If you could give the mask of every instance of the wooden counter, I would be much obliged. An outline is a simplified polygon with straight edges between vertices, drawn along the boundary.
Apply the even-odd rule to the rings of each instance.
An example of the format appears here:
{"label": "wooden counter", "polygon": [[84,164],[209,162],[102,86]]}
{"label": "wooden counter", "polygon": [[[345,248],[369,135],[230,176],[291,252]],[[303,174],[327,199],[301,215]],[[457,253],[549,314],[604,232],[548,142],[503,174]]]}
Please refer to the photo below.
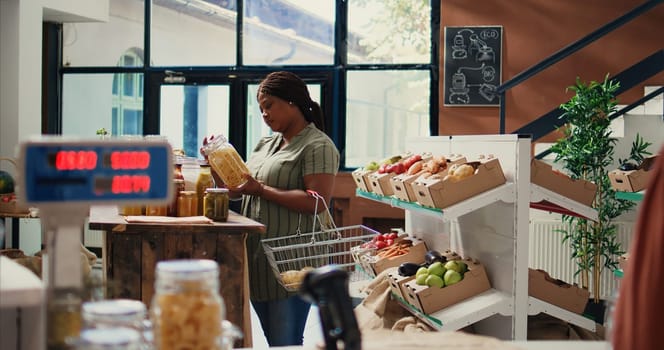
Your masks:
{"label": "wooden counter", "polygon": [[107,298],[127,298],[141,300],[149,307],[153,296],[156,263],[162,260],[196,258],[211,259],[219,262],[220,274],[220,292],[225,302],[228,320],[241,327],[244,333],[244,340],[238,345],[245,347],[252,347],[246,247],[246,238],[248,234],[261,234],[266,231],[263,225],[231,211],[227,222],[217,222],[210,224],[127,223],[123,216],[118,215],[116,206],[98,206],[90,208],[89,229],[104,231],[102,253],[105,276],[108,286]]}

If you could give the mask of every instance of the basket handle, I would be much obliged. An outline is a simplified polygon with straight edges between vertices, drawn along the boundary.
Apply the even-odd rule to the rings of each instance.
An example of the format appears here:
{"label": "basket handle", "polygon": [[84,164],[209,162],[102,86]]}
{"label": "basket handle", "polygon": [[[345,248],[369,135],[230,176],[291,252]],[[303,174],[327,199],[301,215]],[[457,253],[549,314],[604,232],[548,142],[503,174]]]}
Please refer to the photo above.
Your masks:
{"label": "basket handle", "polygon": [[0,161],[2,160],[6,160],[13,164],[13,166],[16,168],[14,169],[18,169],[16,162],[13,158],[5,157],[0,157]]}
{"label": "basket handle", "polygon": [[306,190],[307,193],[316,199],[313,224],[312,232],[315,232],[316,228],[316,223],[318,219],[319,221],[318,210],[318,205],[319,201],[321,201],[330,220],[330,223],[335,230],[336,228],[336,224],[335,224],[324,197],[322,196],[317,192],[313,190]]}

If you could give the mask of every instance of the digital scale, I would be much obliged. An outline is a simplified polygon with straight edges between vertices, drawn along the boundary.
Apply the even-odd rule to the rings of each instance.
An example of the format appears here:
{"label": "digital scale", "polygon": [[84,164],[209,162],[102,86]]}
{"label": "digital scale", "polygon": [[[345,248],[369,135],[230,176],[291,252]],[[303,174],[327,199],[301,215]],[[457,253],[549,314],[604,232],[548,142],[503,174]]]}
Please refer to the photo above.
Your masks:
{"label": "digital scale", "polygon": [[[45,311],[40,319],[45,323],[46,339],[39,348],[65,348],[66,337],[76,337],[80,331],[80,307],[82,303],[83,279],[80,255],[82,231],[91,205],[169,204],[173,195],[173,162],[171,145],[165,140],[79,139],[69,139],[62,137],[44,137],[39,139],[20,143],[18,151],[18,178],[17,199],[27,206],[38,208],[44,232],[47,263],[43,276],[46,300]],[[21,343],[35,343],[34,339],[17,340],[19,349]],[[30,333],[33,338],[38,335]]]}

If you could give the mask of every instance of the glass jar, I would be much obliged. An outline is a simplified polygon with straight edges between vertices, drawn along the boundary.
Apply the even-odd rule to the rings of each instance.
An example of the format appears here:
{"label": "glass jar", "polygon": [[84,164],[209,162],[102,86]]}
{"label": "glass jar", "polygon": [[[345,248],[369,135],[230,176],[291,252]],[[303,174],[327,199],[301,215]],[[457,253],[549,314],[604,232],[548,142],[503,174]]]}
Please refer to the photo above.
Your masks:
{"label": "glass jar", "polygon": [[47,346],[49,349],[54,348],[58,349],[67,347],[70,340],[79,336],[82,328],[82,323],[81,308],[82,302],[79,291],[65,289],[63,290],[54,290],[47,304]]}
{"label": "glass jar", "polygon": [[204,200],[206,189],[211,188],[215,186],[213,176],[212,178],[211,168],[209,164],[206,162],[200,164],[200,168],[198,178],[196,184],[196,193],[198,205],[197,208],[197,215],[204,215]]}
{"label": "glass jar", "polygon": [[172,217],[178,216],[178,198],[181,192],[185,190],[185,180],[174,178],[173,183],[174,189],[173,198],[167,209],[167,215]]}
{"label": "glass jar", "polygon": [[203,147],[204,154],[208,157],[208,161],[213,169],[218,174],[225,185],[232,188],[240,186],[246,183],[245,174],[250,174],[246,165],[235,149],[222,134],[215,138]]}
{"label": "glass jar", "polygon": [[177,216],[182,217],[197,216],[197,197],[195,191],[181,191],[177,199]]}
{"label": "glass jar", "polygon": [[168,212],[168,206],[151,204],[146,206],[146,213],[144,213],[148,216],[167,216]]}
{"label": "glass jar", "polygon": [[123,327],[114,327],[110,328],[93,328],[82,331],[75,348],[82,350],[140,350],[145,348],[139,332],[135,329]]}
{"label": "glass jar", "polygon": [[128,299],[110,299],[83,303],[82,308],[82,316],[84,328],[102,328],[125,327],[132,328],[143,333],[147,313],[146,307],[141,301]]}
{"label": "glass jar", "polygon": [[152,319],[154,344],[156,349],[165,350],[186,348],[207,349],[219,349],[223,336],[222,322],[225,318],[225,308],[222,297],[219,293],[219,266],[214,260],[193,259],[161,261],[157,263],[155,281],[155,292],[150,310],[151,321]]}
{"label": "glass jar", "polygon": [[225,188],[206,188],[203,204],[205,216],[215,221],[219,221],[223,222],[227,221],[229,212],[229,190]]}

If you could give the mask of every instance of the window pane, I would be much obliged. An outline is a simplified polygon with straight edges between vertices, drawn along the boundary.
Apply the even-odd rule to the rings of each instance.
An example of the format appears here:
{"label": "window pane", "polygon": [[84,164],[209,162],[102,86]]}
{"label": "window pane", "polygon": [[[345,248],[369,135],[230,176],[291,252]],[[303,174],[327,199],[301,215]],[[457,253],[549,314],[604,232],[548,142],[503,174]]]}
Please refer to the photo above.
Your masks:
{"label": "window pane", "polygon": [[155,66],[199,66],[234,65],[236,52],[236,1],[174,0],[153,0],[151,35],[151,64]]}
{"label": "window pane", "polygon": [[349,26],[348,35],[348,62],[356,64],[367,63],[430,63],[431,29],[430,25],[431,15],[431,6],[429,1],[417,0],[395,0],[391,1],[377,0],[348,0],[348,8]]}
{"label": "window pane", "polygon": [[[114,74],[65,74],[63,78],[62,115],[62,134],[68,136],[95,137],[97,129],[104,128],[111,133],[114,129],[112,123],[119,118],[113,118],[113,110],[121,110],[122,106],[112,93]],[[123,115],[119,111],[118,116]]]}
{"label": "window pane", "polygon": [[187,157],[199,157],[199,148],[202,144],[203,138],[212,134],[217,135],[221,134],[228,135],[229,127],[229,112],[230,88],[225,85],[198,85],[194,86],[188,85],[161,85],[160,125],[160,135],[166,136],[173,148],[183,149]]}
{"label": "window pane", "polygon": [[[271,129],[267,126],[263,120],[258,103],[256,99],[258,88],[258,84],[248,84],[247,121],[247,133],[246,144],[247,156],[253,151],[258,142],[261,137],[272,135]],[[310,95],[312,99],[320,104],[321,98],[321,84],[307,84]]]}
{"label": "window pane", "polygon": [[250,65],[279,65],[334,64],[334,36],[335,0],[288,0],[280,1],[246,0],[244,7],[243,33],[244,37],[243,46],[244,63]]}
{"label": "window pane", "polygon": [[413,136],[429,136],[429,109],[430,81],[428,71],[398,70],[400,71],[348,71],[347,109],[346,124],[346,167],[350,168],[361,167],[373,160],[379,160],[387,156],[405,152],[405,138]]}
{"label": "window pane", "polygon": [[[109,2],[109,22],[73,23],[63,23],[63,66],[110,66],[125,65],[120,59],[128,48],[134,47],[139,51],[143,52],[144,14],[144,0],[114,0]],[[137,66],[143,62],[135,62]]]}

